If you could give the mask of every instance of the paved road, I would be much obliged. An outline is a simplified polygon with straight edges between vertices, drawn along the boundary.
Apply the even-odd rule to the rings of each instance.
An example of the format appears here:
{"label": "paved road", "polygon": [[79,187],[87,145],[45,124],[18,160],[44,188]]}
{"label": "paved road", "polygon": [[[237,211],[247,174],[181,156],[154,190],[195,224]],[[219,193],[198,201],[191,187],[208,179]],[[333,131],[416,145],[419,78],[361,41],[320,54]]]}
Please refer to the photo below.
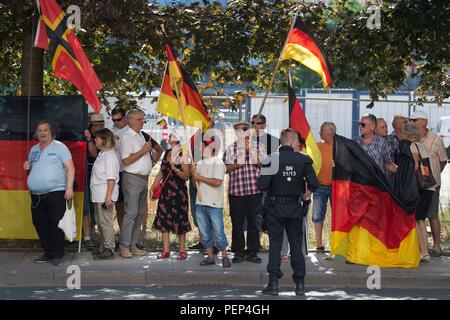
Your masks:
{"label": "paved road", "polygon": [[282,286],[280,296],[276,297],[264,296],[260,294],[260,288],[256,287],[218,286],[150,286],[146,287],[130,286],[114,286],[100,287],[86,287],[79,290],[72,290],[62,287],[22,287],[0,288],[0,300],[14,300],[18,299],[29,300],[79,300],[144,300],[153,299],[176,300],[189,300],[193,299],[204,300],[303,300],[374,300],[395,299],[410,300],[439,299],[450,300],[450,289],[391,289],[372,290],[364,289],[308,288],[306,297],[296,297],[289,286]]}

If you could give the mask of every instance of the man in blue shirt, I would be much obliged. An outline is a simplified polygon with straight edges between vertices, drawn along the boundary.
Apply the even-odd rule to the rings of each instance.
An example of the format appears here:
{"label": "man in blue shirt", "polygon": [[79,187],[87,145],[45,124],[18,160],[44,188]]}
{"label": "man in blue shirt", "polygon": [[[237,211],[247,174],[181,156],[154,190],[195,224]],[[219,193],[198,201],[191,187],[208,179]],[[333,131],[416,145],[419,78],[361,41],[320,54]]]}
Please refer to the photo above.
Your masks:
{"label": "man in blue shirt", "polygon": [[64,254],[64,232],[57,227],[60,220],[64,215],[66,208],[66,201],[73,198],[73,188],[75,173],[74,165],[70,151],[64,144],[54,139],[55,137],[55,132],[49,121],[40,121],[37,126],[36,133],[38,137],[39,143],[32,147],[29,153],[28,160],[24,162],[23,167],[29,174],[27,183],[31,193],[31,207],[33,223],[39,236],[44,253],[43,256],[35,260],[36,264],[50,261],[55,265],[59,265],[62,261]]}

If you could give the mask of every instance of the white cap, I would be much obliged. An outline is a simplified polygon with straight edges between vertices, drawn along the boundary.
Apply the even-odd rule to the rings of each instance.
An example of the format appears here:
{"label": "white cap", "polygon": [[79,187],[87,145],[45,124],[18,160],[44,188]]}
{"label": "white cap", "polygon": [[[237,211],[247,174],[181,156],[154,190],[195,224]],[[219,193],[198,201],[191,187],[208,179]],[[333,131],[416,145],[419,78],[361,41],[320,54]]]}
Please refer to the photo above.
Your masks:
{"label": "white cap", "polygon": [[408,118],[411,119],[423,119],[428,120],[428,118],[427,114],[423,111],[416,111]]}
{"label": "white cap", "polygon": [[220,112],[219,114],[218,112],[218,118],[223,118],[224,120],[225,116],[224,113]]}

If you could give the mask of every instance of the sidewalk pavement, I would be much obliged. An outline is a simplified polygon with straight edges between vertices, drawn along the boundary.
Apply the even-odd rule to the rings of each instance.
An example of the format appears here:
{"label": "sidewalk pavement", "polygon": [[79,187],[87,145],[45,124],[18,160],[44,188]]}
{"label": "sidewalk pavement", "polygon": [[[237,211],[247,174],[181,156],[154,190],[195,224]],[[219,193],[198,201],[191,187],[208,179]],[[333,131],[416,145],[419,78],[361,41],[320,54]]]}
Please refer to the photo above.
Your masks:
{"label": "sidewalk pavement", "polygon": [[[117,253],[114,260],[94,260],[91,252],[67,253],[62,264],[54,267],[51,263],[36,264],[32,261],[43,253],[39,251],[25,250],[0,250],[0,287],[17,286],[66,286],[67,278],[71,275],[65,272],[70,265],[79,265],[81,272],[81,286],[98,285],[209,285],[263,286],[267,281],[266,267],[269,253],[261,253],[262,264],[255,264],[247,261],[239,264],[232,264],[231,268],[226,269],[222,268],[220,259],[216,258],[216,265],[208,266],[199,266],[204,256],[198,251],[188,251],[188,260],[180,261],[176,260],[177,252],[173,250],[170,258],[163,260],[156,260],[157,252],[151,252],[146,257],[121,258]],[[326,259],[327,255],[311,253],[306,257],[306,269],[307,275],[305,281],[306,286],[333,288],[367,288],[367,280],[371,273],[367,273],[367,267],[358,265],[346,264],[342,257],[335,257],[331,259]],[[381,268],[381,288],[420,288],[424,289],[441,288],[450,288],[450,257],[433,258],[430,263],[422,263],[418,269],[403,269]],[[281,286],[292,285],[291,271],[290,264],[282,262],[282,269],[284,276],[280,281]]]}

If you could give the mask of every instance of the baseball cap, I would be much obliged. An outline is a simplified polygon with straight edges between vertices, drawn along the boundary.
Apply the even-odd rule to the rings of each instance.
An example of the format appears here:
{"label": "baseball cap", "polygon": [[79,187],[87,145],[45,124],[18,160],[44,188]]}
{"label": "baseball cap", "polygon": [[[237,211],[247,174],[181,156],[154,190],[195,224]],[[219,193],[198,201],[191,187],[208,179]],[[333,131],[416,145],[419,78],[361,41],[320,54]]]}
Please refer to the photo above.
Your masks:
{"label": "baseball cap", "polygon": [[419,119],[423,119],[428,120],[428,118],[427,114],[423,111],[416,111],[408,118],[410,119],[414,119],[412,120]]}

